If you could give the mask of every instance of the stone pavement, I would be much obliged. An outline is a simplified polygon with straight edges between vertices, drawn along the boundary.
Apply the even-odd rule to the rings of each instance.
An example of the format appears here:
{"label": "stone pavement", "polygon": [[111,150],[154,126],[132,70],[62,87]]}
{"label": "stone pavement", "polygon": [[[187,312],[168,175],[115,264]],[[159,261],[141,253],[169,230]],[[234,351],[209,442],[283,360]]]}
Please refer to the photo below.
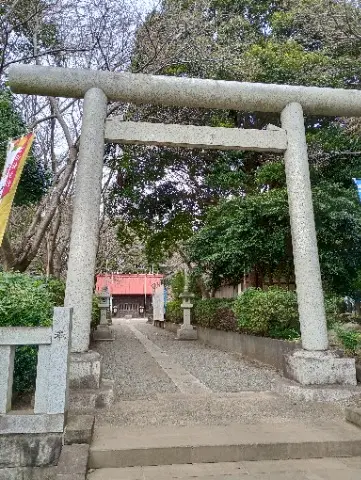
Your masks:
{"label": "stone pavement", "polygon": [[[361,461],[359,457],[334,459],[340,455],[361,455],[361,431],[344,421],[344,408],[351,400],[331,403],[297,401],[274,391],[274,386],[282,379],[275,370],[247,361],[236,355],[205,346],[198,342],[182,342],[175,340],[174,334],[137,320],[114,320],[115,342],[98,343],[95,348],[103,355],[105,375],[115,380],[115,403],[111,408],[97,413],[93,443],[90,456],[90,466],[99,469],[89,472],[89,480],[158,479],[175,478],[272,480],[297,479],[317,480],[342,478],[343,480],[360,478]],[[229,431],[239,428],[239,435],[228,441]],[[261,460],[256,462],[230,463],[250,459]],[[227,425],[225,436],[217,431]],[[307,459],[313,457],[330,457],[316,460]],[[303,458],[303,460],[282,460],[288,458]],[[203,463],[210,461],[229,463]],[[249,445],[250,434],[253,439]]]}
{"label": "stone pavement", "polygon": [[[344,406],[350,402],[327,403],[297,401],[273,392],[274,383],[282,380],[276,371],[245,360],[235,355],[205,346],[198,342],[181,342],[174,339],[174,334],[137,320],[127,321],[115,320],[113,327],[115,338],[114,342],[96,343],[96,349],[103,355],[105,376],[115,380],[115,402],[111,409],[99,412],[96,421],[96,425],[130,426],[145,427],[155,425],[163,426],[172,425],[225,425],[233,423],[251,423],[258,419],[274,423],[285,422],[300,419],[311,424],[318,421],[344,418]],[[196,392],[188,392],[196,385]],[[137,331],[143,335],[137,335]]]}
{"label": "stone pavement", "polygon": [[158,393],[173,393],[177,392],[177,387],[171,380],[157,362],[151,358],[147,350],[139,341],[128,327],[126,322],[117,323],[118,321],[114,320],[113,330],[115,335],[115,342],[98,342],[92,348],[100,353],[103,358],[103,372],[105,378],[114,379],[115,399],[120,401],[129,399],[134,400],[138,398],[146,398],[151,397]]}
{"label": "stone pavement", "polygon": [[207,480],[359,480],[361,476],[361,457],[352,457],[354,458],[340,459],[283,460],[271,461],[213,463],[204,464],[134,467],[120,469],[110,468],[94,471],[88,475],[88,480],[166,480],[175,479],[188,480],[192,479]]}
{"label": "stone pavement", "polygon": [[279,379],[279,375],[273,370],[248,361],[243,360],[238,354],[232,354],[206,346],[199,342],[185,341],[181,341],[175,340],[175,334],[162,329],[151,327],[153,326],[140,322],[136,322],[133,327],[137,329],[177,363],[195,376],[214,392],[229,392],[231,393],[249,390],[254,391],[260,391],[271,390],[273,384]]}

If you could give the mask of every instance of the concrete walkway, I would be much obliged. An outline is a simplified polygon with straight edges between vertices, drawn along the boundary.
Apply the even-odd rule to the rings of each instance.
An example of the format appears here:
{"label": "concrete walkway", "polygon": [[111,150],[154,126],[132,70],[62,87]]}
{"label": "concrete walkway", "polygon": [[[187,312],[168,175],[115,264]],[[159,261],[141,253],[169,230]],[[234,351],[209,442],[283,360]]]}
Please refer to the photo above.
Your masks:
{"label": "concrete walkway", "polygon": [[108,468],[95,471],[88,476],[89,480],[166,480],[177,479],[188,480],[192,479],[205,480],[360,480],[361,464],[361,458],[355,457],[346,459],[328,459],[261,461],[255,462],[235,462],[202,464],[137,467],[123,468],[124,469]]}

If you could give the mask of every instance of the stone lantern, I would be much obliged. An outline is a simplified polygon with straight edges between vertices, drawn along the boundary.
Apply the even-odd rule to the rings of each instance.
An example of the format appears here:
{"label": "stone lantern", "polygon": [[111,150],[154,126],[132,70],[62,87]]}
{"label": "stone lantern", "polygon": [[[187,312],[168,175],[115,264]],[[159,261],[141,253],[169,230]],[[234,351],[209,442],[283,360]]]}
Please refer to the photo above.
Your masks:
{"label": "stone lantern", "polygon": [[181,306],[183,310],[183,323],[177,331],[177,339],[182,340],[197,340],[197,331],[191,324],[191,310],[193,306],[192,301],[194,297],[193,293],[189,292],[188,279],[187,273],[185,270],[185,284],[183,293],[179,295],[182,300]]}
{"label": "stone lantern", "polygon": [[107,319],[107,312],[110,306],[110,295],[108,287],[104,287],[98,295],[98,306],[100,310],[100,322],[96,330],[93,335],[94,340],[101,341],[110,341],[114,340],[114,338],[111,330],[109,327]]}

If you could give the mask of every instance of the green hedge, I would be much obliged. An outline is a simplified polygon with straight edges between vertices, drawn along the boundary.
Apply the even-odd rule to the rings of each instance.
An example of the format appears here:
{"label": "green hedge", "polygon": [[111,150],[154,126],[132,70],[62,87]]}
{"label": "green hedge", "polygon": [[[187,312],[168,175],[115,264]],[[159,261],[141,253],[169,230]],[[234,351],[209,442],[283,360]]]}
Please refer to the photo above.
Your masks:
{"label": "green hedge", "polygon": [[[64,292],[64,283],[55,279],[48,280],[40,277],[35,277],[25,274],[0,272],[0,326],[48,326],[52,325],[53,306],[63,304]],[[27,346],[17,347],[16,352],[14,370],[14,383],[13,385],[14,393],[24,393],[32,391],[35,386],[37,359],[37,347]]]}
{"label": "green hedge", "polygon": [[296,293],[277,287],[272,287],[266,291],[254,288],[249,288],[235,300],[234,310],[238,323],[239,328],[241,332],[257,335],[267,336],[275,338],[297,338],[300,334],[300,330],[298,318],[297,301]]}
{"label": "green hedge", "polygon": [[[34,276],[26,274],[0,272],[0,327],[5,326],[51,326],[54,306],[64,306],[65,282],[59,279]],[[29,346],[21,346],[16,349],[13,390],[15,394],[22,394],[32,392],[35,387],[37,362],[37,347]],[[94,295],[92,309],[92,328],[96,327],[100,320],[100,311],[98,305],[98,299]]]}
{"label": "green hedge", "polygon": [[170,322],[178,324],[182,323],[183,319],[183,312],[181,306],[181,300],[175,300],[167,302],[166,307],[166,320]]}
{"label": "green hedge", "polygon": [[50,326],[52,321],[53,295],[42,279],[23,274],[13,273],[0,273],[0,326]]}
{"label": "green hedge", "polygon": [[[192,312],[192,324],[215,329],[270,337],[275,338],[292,340],[300,337],[300,330],[297,305],[297,297],[295,292],[286,290],[279,287],[271,287],[266,291],[254,288],[249,288],[245,292],[235,299],[216,299],[194,300]],[[341,317],[339,313],[342,309],[342,299],[336,296],[325,296],[325,303],[328,326],[339,325]],[[183,322],[183,314],[180,300],[168,302],[166,309],[166,320],[178,324]],[[353,351],[360,345],[360,338],[355,335],[338,334],[346,350]]]}
{"label": "green hedge", "polygon": [[53,305],[56,306],[63,306],[64,304],[65,290],[65,282],[62,280],[54,278],[51,278],[47,279],[43,278],[42,281],[48,290],[51,296]]}
{"label": "green hedge", "polygon": [[213,298],[211,299],[198,300],[194,302],[194,307],[192,313],[192,319],[194,324],[205,327],[228,331],[238,331],[238,326],[232,307],[234,303],[234,299],[221,299]]}
{"label": "green hedge", "polygon": [[[298,318],[296,294],[283,289],[274,287],[266,291],[250,288],[236,299],[213,299],[194,300],[192,312],[192,324],[214,329],[267,336],[275,338],[293,339],[300,337],[300,332]],[[180,299],[167,303],[166,312],[166,320],[175,323],[182,323],[183,317]]]}
{"label": "green hedge", "polygon": [[92,302],[91,324],[91,328],[94,330],[99,325],[100,321],[100,310],[98,305],[99,303],[99,298],[95,295],[93,295]]}
{"label": "green hedge", "polygon": [[[192,312],[192,324],[215,329],[230,331],[237,331],[237,324],[235,316],[232,310],[232,306],[235,300],[221,299],[214,299],[194,300]],[[183,323],[183,312],[181,306],[181,300],[173,300],[175,301],[168,302],[166,308],[166,320],[178,324]]]}

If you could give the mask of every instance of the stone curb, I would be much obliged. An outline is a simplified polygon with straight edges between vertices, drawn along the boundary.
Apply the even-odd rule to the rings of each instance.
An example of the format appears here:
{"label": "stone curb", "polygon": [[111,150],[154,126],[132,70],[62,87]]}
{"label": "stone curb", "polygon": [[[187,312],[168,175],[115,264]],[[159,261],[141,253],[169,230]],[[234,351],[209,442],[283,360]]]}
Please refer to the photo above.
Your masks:
{"label": "stone curb", "polygon": [[346,408],[345,411],[345,420],[361,428],[361,408]]}
{"label": "stone curb", "polygon": [[282,379],[282,381],[275,383],[271,390],[281,395],[286,395],[290,398],[300,401],[311,402],[335,402],[351,398],[361,397],[361,388],[358,386],[336,385],[301,385],[286,379]]}
{"label": "stone curb", "polygon": [[114,400],[114,381],[109,379],[102,379],[101,381],[100,388],[92,389],[70,389],[69,404],[69,412],[75,414],[79,413],[92,414],[96,409],[109,408],[112,404]]}
{"label": "stone curb", "polygon": [[64,437],[64,445],[79,444],[90,444],[92,439],[95,417],[92,415],[76,415],[74,416],[69,416],[66,427]]}
{"label": "stone curb", "polygon": [[33,467],[35,468],[27,467],[17,467],[13,468],[0,468],[0,480],[53,480],[56,467]]}
{"label": "stone curb", "polygon": [[89,451],[89,445],[85,444],[74,444],[72,445],[64,445],[62,451],[56,471],[55,480],[86,480],[86,476],[88,467]]}

